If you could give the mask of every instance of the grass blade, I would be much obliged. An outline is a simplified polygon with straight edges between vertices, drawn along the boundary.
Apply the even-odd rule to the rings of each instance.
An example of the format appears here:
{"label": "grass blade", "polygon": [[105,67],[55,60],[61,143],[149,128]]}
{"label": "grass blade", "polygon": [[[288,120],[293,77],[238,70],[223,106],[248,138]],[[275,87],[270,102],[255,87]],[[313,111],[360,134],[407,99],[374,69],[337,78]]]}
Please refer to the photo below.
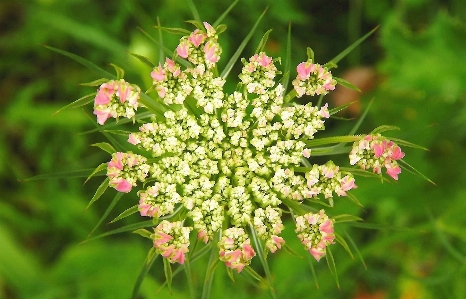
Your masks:
{"label": "grass blade", "polygon": [[355,48],[366,39],[375,32],[378,28],[378,26],[360,38],[352,44],[339,54],[328,62],[331,63],[337,63],[343,58],[347,55]]}
{"label": "grass blade", "polygon": [[235,0],[225,11],[212,25],[215,29],[223,20],[239,1],[240,0]]}
{"label": "grass blade", "polygon": [[127,209],[111,221],[108,223],[113,223],[124,218],[129,216],[137,212],[138,212],[138,206],[136,205]]}
{"label": "grass blade", "polygon": [[340,287],[337,270],[336,269],[335,261],[334,260],[333,255],[329,247],[326,247],[326,255],[325,255],[327,262],[327,264],[331,273],[335,280],[337,286],[340,290]]}
{"label": "grass blade", "polygon": [[243,50],[253,35],[257,28],[260,22],[265,14],[267,10],[265,10],[259,17],[251,30],[243,41],[233,55],[227,64],[224,70],[222,71],[220,76],[224,79],[226,78],[233,67],[233,66],[239,58]]}
{"label": "grass blade", "polygon": [[98,222],[89,234],[88,237],[92,235],[96,229],[100,226],[103,221],[113,209],[117,203],[121,198],[123,195],[123,193],[119,192],[117,194],[112,201]]}
{"label": "grass blade", "polygon": [[61,108],[52,114],[55,115],[62,111],[63,110],[71,108],[77,108],[88,104],[94,101],[94,100],[96,93],[93,93],[82,97],[75,101]]}
{"label": "grass blade", "polygon": [[94,195],[88,204],[85,209],[86,210],[96,201],[100,198],[102,194],[106,191],[109,185],[109,178],[107,177],[101,184],[97,189]]}
{"label": "grass blade", "polygon": [[42,45],[46,48],[53,51],[68,57],[85,66],[98,75],[105,78],[112,79],[116,79],[116,76],[104,70],[93,63],[77,55],[60,49],[45,45]]}
{"label": "grass blade", "polygon": [[74,178],[78,178],[87,177],[94,169],[91,168],[87,169],[69,171],[46,174],[39,175],[21,180],[19,181],[23,182],[39,180],[52,179],[56,179],[67,178],[65,179]]}
{"label": "grass blade", "polygon": [[131,299],[137,299],[140,287],[145,277],[155,261],[159,255],[155,253],[155,248],[151,248],[145,261],[144,262],[140,271],[137,279],[133,288],[132,295]]}

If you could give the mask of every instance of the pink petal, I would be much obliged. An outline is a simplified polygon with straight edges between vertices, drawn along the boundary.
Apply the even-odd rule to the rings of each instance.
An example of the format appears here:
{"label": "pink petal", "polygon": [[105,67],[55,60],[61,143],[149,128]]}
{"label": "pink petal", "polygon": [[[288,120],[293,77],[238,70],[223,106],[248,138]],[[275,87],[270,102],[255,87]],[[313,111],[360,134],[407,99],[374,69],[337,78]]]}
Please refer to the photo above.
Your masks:
{"label": "pink petal", "polygon": [[122,178],[115,188],[116,190],[120,192],[127,193],[131,191],[132,187],[132,186],[129,182]]}
{"label": "pink petal", "polygon": [[165,78],[165,71],[159,63],[159,66],[156,68],[151,72],[151,76],[154,80],[159,81],[163,81]]}

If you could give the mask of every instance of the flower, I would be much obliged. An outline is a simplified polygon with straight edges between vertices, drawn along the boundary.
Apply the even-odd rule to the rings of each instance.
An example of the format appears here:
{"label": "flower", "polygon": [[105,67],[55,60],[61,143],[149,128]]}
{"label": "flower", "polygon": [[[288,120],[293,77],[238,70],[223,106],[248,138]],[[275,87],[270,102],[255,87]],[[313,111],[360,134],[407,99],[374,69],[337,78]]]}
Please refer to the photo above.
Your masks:
{"label": "flower", "polygon": [[246,265],[249,265],[251,260],[255,255],[255,251],[250,244],[250,240],[248,236],[245,232],[243,228],[232,227],[224,231],[222,239],[219,241],[218,245],[220,249],[219,255],[220,255],[219,259],[224,262],[225,262],[226,266],[236,270],[240,273]]}
{"label": "flower", "polygon": [[117,152],[112,154],[112,158],[107,167],[107,175],[109,178],[109,185],[117,190],[117,191],[126,193],[131,191],[132,187],[136,186],[137,180],[144,182],[149,170],[149,167],[146,163],[147,159],[143,156],[134,154],[130,152],[127,153]]}
{"label": "flower", "polygon": [[379,134],[371,134],[363,137],[360,140],[355,142],[349,155],[351,165],[357,164],[363,169],[372,169],[374,173],[380,174],[382,166],[386,168],[386,173],[395,180],[398,180],[398,176],[401,172],[401,168],[396,161],[403,158],[405,154],[402,152],[400,147],[388,139],[383,137]]}
{"label": "flower", "polygon": [[179,264],[183,264],[185,260],[185,255],[189,250],[189,234],[192,228],[183,226],[181,221],[174,222],[170,222],[166,220],[161,221],[154,229],[154,234],[150,235],[153,240],[153,245],[156,249],[157,253],[161,254],[165,258],[166,258],[172,263],[178,262]]}
{"label": "flower", "polygon": [[134,118],[137,109],[139,105],[138,100],[139,100],[140,88],[132,85],[122,79],[118,80],[112,80],[101,85],[97,92],[94,103],[94,113],[97,117],[97,122],[101,125],[103,125],[109,117],[117,118],[122,116],[128,118]]}
{"label": "flower", "polygon": [[314,258],[318,261],[326,254],[326,247],[330,244],[334,244],[335,234],[334,236],[333,220],[329,219],[324,210],[320,210],[320,212],[315,214],[313,213],[308,213],[304,215],[296,217],[296,233],[301,242]]}
{"label": "flower", "polygon": [[[292,83],[294,90],[287,94],[283,84],[275,79],[280,72],[275,65],[280,59],[271,57],[261,51],[242,61],[243,65],[236,90],[229,93],[224,91],[225,79],[216,68],[222,52],[217,35],[224,29],[205,23],[196,23],[197,29],[181,38],[173,56],[153,68],[150,74],[157,97],[151,107],[157,111],[150,116],[138,119],[139,130],[128,135],[127,142],[146,155],[118,152],[113,154],[107,168],[108,184],[120,192],[129,193],[139,180],[144,183],[137,193],[139,200],[137,208],[141,216],[154,218],[152,223],[157,224],[151,237],[155,250],[170,262],[184,263],[189,245],[190,231],[194,231],[200,241],[206,243],[218,240],[219,258],[228,267],[240,272],[248,265],[256,254],[247,232],[251,232],[258,242],[264,242],[265,249],[273,253],[284,246],[282,213],[289,209],[292,215],[302,210],[297,208],[322,196],[333,206],[333,196],[347,196],[349,191],[357,187],[351,170],[340,168],[331,160],[321,165],[309,162],[326,148],[311,148],[320,141],[314,140],[330,117],[328,104],[315,106],[311,103],[291,102],[294,97],[324,95],[333,90],[337,82],[327,68],[309,59],[296,67],[297,76]],[[405,156],[396,144],[376,134],[371,134],[354,143],[349,163],[380,173],[383,166],[390,177],[397,179],[401,169],[396,162]],[[124,116],[134,119],[141,89],[122,80],[110,81],[101,85],[95,98],[95,114],[102,125],[110,117]],[[327,246],[334,243],[334,222],[322,211],[296,216],[296,234],[310,254],[318,261],[325,255]]]}
{"label": "flower", "polygon": [[305,62],[300,63],[297,67],[297,72],[298,74],[296,78],[292,83],[297,93],[297,96],[300,97],[304,95],[304,94],[313,96],[316,95],[325,95],[330,91],[335,90],[336,80],[332,78],[331,72],[327,68],[322,66],[318,64],[313,63],[312,59],[309,59]]}

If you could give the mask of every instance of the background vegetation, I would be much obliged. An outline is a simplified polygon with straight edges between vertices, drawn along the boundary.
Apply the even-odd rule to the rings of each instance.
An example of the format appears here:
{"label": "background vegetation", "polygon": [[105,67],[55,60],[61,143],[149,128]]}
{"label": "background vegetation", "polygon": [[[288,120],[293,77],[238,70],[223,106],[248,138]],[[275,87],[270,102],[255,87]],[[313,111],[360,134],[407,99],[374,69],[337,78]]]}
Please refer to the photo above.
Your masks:
{"label": "background vegetation", "polygon": [[[436,182],[436,186],[407,172],[402,172],[399,182],[381,184],[377,181],[359,179],[356,194],[365,207],[361,210],[344,199],[336,201],[336,210],[357,214],[368,222],[404,229],[371,230],[352,227],[344,228],[360,249],[366,268],[357,256],[353,261],[341,247],[333,246],[340,283],[339,290],[324,261],[314,265],[319,286],[315,285],[307,258],[291,228],[285,230],[289,243],[303,258],[293,256],[283,250],[269,257],[278,298],[466,298],[466,198],[464,162],[466,142],[466,67],[466,3],[461,0],[368,0],[302,1],[242,0],[225,20],[228,30],[220,36],[225,57],[229,57],[246,35],[262,11],[269,6],[266,16],[244,55],[250,57],[264,31],[273,28],[267,49],[271,56],[279,56],[284,52],[287,27],[290,21],[293,29],[292,47],[294,64],[305,60],[305,46],[312,46],[319,62],[324,63],[336,55],[352,42],[376,26],[381,25],[374,35],[343,61],[335,73],[362,87],[363,94],[352,94],[344,90],[329,98],[333,106],[345,100],[358,100],[346,116],[356,118],[373,97],[374,103],[360,133],[369,131],[381,124],[400,126],[401,130],[397,136],[429,148],[428,152],[406,149],[407,161]],[[138,26],[154,36],[158,16],[163,26],[189,28],[183,21],[193,18],[184,0],[119,0],[115,1],[77,0],[51,0],[21,1],[5,0],[0,2],[0,181],[0,298],[128,298],[151,243],[136,235],[126,233],[82,244],[102,214],[114,194],[108,194],[85,212],[86,205],[101,181],[93,179],[85,184],[81,178],[20,182],[25,178],[40,174],[94,167],[108,159],[105,153],[88,145],[103,140],[100,134],[79,134],[95,127],[91,108],[69,110],[53,115],[57,109],[94,90],[77,84],[98,79],[88,69],[41,46],[45,44],[78,54],[105,68],[111,61],[130,71],[125,78],[147,88],[150,84],[149,69],[127,54],[128,50],[157,59],[157,48],[138,30]],[[268,298],[265,286],[253,286],[240,276],[232,284],[221,264],[214,279],[212,298]],[[171,297],[167,288],[158,289],[164,282],[162,263],[156,263],[142,285],[139,298],[187,298],[187,290],[183,276],[177,277]],[[230,1],[194,1],[203,19],[213,22],[228,6]],[[347,132],[353,123],[334,120],[330,126],[334,134]],[[133,222],[136,215],[114,225],[101,225],[96,234]],[[193,265],[196,280],[201,286],[205,269],[201,263]],[[166,46],[174,48],[178,38],[165,35]],[[116,208],[116,213],[134,204],[124,200]]]}

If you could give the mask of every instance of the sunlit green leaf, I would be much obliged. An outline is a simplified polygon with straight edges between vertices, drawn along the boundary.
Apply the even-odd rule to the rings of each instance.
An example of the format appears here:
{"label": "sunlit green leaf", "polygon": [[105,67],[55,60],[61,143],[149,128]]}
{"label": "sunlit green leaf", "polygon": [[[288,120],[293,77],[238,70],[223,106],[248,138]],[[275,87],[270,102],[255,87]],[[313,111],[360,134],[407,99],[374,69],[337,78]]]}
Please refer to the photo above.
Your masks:
{"label": "sunlit green leaf", "polygon": [[269,35],[272,30],[270,29],[265,33],[261,39],[257,48],[256,49],[255,53],[263,52],[265,46],[267,42]]}
{"label": "sunlit green leaf", "polygon": [[[85,183],[91,178],[95,175],[99,173],[100,172],[104,171],[108,167],[108,163],[103,163],[101,164],[93,170],[91,174],[86,178]],[[101,175],[103,175],[102,173]]]}
{"label": "sunlit green leaf", "polygon": [[338,84],[355,91],[361,92],[361,90],[357,87],[346,80],[341,78],[334,77]]}
{"label": "sunlit green leaf", "polygon": [[127,209],[111,221],[109,222],[112,223],[116,222],[118,221],[133,214],[138,212],[138,204]]}
{"label": "sunlit green leaf", "polygon": [[364,220],[362,218],[353,215],[347,214],[340,214],[342,215],[333,216],[332,218],[335,222],[336,223],[345,222],[362,221]]}
{"label": "sunlit green leaf", "polygon": [[137,234],[145,238],[151,239],[151,237],[152,233],[149,231],[145,229],[138,229],[132,232],[135,234]]}
{"label": "sunlit green leaf", "polygon": [[[121,198],[123,195],[123,193],[119,192],[118,192],[106,210],[97,223],[89,234],[88,237],[89,238],[100,225],[113,209],[117,203]],[[92,199],[88,206],[93,202]]]}
{"label": "sunlit green leaf", "polygon": [[146,259],[143,264],[133,288],[132,295],[131,299],[137,299],[140,287],[145,277],[155,261],[159,255],[155,253],[155,248],[152,247],[149,251],[149,252]]}
{"label": "sunlit green leaf", "polygon": [[173,34],[186,35],[190,35],[191,31],[187,30],[188,29],[178,28],[171,28],[160,26],[153,26],[153,27],[164,31]]}
{"label": "sunlit green leaf", "polygon": [[164,270],[166,281],[167,284],[170,291],[171,293],[172,291],[172,287],[171,289],[172,283],[173,275],[170,262],[169,261],[167,258],[163,258]]}
{"label": "sunlit green leaf", "polygon": [[42,45],[46,48],[53,51],[68,57],[83,65],[87,67],[92,71],[96,73],[96,74],[105,78],[114,79],[116,79],[116,76],[104,70],[93,63],[75,54],[62,50],[50,46]]}
{"label": "sunlit green leaf", "polygon": [[336,64],[337,63],[348,54],[361,43],[371,35],[377,30],[378,26],[372,30],[356,41],[335,57],[329,61]]}
{"label": "sunlit green leaf", "polygon": [[340,288],[340,286],[338,277],[338,273],[336,269],[335,261],[334,260],[333,255],[329,247],[326,247],[326,253],[325,257],[327,261],[327,264],[330,271],[335,280],[337,287]]}
{"label": "sunlit green leaf", "polygon": [[215,29],[218,26],[229,13],[236,5],[239,1],[240,0],[235,0],[220,16],[212,25]]}
{"label": "sunlit green leaf", "polygon": [[116,73],[116,79],[119,80],[124,78],[124,70],[120,67],[115,64],[111,63],[109,64],[115,69]]}
{"label": "sunlit green leaf", "polygon": [[220,76],[224,79],[226,78],[233,67],[234,64],[236,63],[240,56],[243,50],[253,35],[266,12],[265,10],[259,17],[251,30],[242,42],[238,48],[232,56],[222,72]]}
{"label": "sunlit green leaf", "polygon": [[352,259],[354,259],[354,257],[351,250],[350,249],[348,245],[341,235],[340,235],[337,233],[335,233],[335,238],[338,243],[346,250]]}
{"label": "sunlit green leaf", "polygon": [[108,153],[112,155],[112,154],[116,152],[116,151],[113,147],[113,146],[108,143],[104,142],[100,142],[102,143],[97,143],[90,145],[93,146],[98,147]]}
{"label": "sunlit green leaf", "polygon": [[128,52],[130,55],[136,58],[140,61],[148,66],[152,69],[156,67],[156,65],[148,58],[142,55],[130,52]]}
{"label": "sunlit green leaf", "polygon": [[101,184],[97,189],[94,195],[89,203],[86,208],[86,210],[96,201],[100,198],[103,193],[105,192],[109,185],[109,178],[107,177]]}

